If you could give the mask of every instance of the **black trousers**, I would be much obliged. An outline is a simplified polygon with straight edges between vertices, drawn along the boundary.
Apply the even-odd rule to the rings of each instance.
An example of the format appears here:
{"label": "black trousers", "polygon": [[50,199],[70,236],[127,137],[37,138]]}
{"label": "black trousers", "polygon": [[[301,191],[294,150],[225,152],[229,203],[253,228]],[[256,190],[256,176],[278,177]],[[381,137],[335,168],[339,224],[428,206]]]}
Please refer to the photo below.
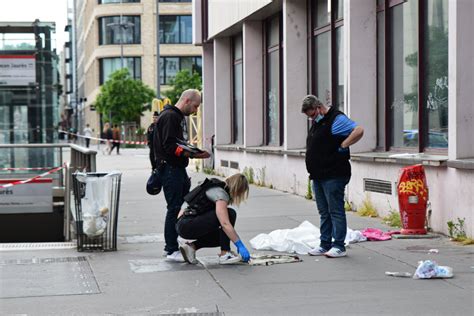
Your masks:
{"label": "black trousers", "polygon": [[152,167],[152,171],[153,170],[157,168],[157,164],[155,158],[154,151],[152,147],[149,147],[150,151],[149,149],[149,159]]}
{"label": "black trousers", "polygon": [[[209,211],[203,214],[195,216],[184,216],[180,218],[176,225],[176,230],[181,237],[187,239],[197,239],[194,243],[197,249],[204,248],[219,247],[224,251],[230,251],[230,239],[222,229],[221,227],[215,211]],[[233,227],[235,224],[237,215],[234,209],[228,207],[228,213],[231,224]]]}

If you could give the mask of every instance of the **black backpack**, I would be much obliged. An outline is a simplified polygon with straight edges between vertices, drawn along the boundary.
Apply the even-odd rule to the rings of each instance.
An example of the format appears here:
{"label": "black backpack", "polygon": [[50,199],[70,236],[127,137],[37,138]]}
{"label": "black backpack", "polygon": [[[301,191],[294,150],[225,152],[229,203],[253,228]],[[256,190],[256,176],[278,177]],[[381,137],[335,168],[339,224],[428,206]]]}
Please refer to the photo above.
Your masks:
{"label": "black backpack", "polygon": [[211,201],[206,195],[206,191],[210,188],[215,187],[220,187],[226,190],[226,184],[225,182],[215,178],[206,178],[201,184],[184,196],[184,200],[188,203],[188,214],[199,215],[215,209],[215,202]]}

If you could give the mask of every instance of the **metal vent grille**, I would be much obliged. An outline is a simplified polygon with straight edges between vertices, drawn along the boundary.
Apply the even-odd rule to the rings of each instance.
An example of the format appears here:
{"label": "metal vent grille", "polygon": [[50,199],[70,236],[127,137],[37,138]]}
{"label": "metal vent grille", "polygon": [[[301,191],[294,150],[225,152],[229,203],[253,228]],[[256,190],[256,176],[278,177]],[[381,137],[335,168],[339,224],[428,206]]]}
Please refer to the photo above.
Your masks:
{"label": "metal vent grille", "polygon": [[237,169],[239,169],[239,163],[234,161],[230,161],[230,168]]}
{"label": "metal vent grille", "polygon": [[364,177],[363,182],[364,191],[373,192],[391,195],[392,193],[392,188],[391,183],[392,182],[388,181],[373,179],[365,178]]}
{"label": "metal vent grille", "polygon": [[229,161],[225,160],[222,160],[220,161],[221,167],[228,167],[229,165]]}

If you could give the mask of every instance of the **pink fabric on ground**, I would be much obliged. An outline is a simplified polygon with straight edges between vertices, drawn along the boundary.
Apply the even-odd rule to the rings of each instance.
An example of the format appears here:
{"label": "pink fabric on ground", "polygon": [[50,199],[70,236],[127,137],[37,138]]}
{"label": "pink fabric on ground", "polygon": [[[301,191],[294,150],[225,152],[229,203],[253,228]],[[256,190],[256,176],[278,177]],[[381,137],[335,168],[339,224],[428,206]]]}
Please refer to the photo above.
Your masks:
{"label": "pink fabric on ground", "polygon": [[390,240],[391,238],[391,234],[389,233],[384,233],[382,230],[378,229],[371,228],[367,228],[361,231],[364,236],[370,241],[381,241]]}

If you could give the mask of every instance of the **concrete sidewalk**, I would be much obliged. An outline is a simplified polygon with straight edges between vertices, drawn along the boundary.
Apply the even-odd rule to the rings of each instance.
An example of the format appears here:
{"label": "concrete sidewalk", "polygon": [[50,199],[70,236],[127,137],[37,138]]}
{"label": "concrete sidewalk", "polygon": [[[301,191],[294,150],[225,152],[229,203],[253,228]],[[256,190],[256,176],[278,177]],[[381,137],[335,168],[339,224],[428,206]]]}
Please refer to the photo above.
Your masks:
{"label": "concrete sidewalk", "polygon": [[[347,257],[336,259],[302,256],[303,262],[268,266],[244,266],[192,265],[166,262],[162,257],[164,219],[166,204],[162,193],[158,196],[147,195],[144,187],[150,171],[147,149],[122,149],[120,156],[98,154],[98,171],[122,170],[123,174],[120,199],[118,252],[79,253],[74,249],[61,249],[53,247],[46,249],[39,247],[0,252],[0,314],[57,315],[155,315],[163,314],[214,315],[422,315],[472,315],[474,295],[474,251],[472,246],[458,246],[442,236],[434,239],[396,240],[381,242],[367,242],[350,245]],[[307,219],[318,227],[319,223],[315,202],[288,193],[252,186],[249,200],[238,209],[236,229],[249,248],[249,240],[260,233],[268,233],[276,229],[294,228]],[[419,280],[386,276],[385,271],[415,272],[418,260],[434,259],[438,264],[454,267],[454,278],[442,280]],[[353,229],[375,228],[388,229],[379,219],[363,218],[351,213],[348,217],[348,225]],[[198,251],[197,256],[209,264],[219,251],[215,248]],[[188,170],[194,185],[206,176]],[[431,248],[439,249],[439,253],[428,253]]]}

